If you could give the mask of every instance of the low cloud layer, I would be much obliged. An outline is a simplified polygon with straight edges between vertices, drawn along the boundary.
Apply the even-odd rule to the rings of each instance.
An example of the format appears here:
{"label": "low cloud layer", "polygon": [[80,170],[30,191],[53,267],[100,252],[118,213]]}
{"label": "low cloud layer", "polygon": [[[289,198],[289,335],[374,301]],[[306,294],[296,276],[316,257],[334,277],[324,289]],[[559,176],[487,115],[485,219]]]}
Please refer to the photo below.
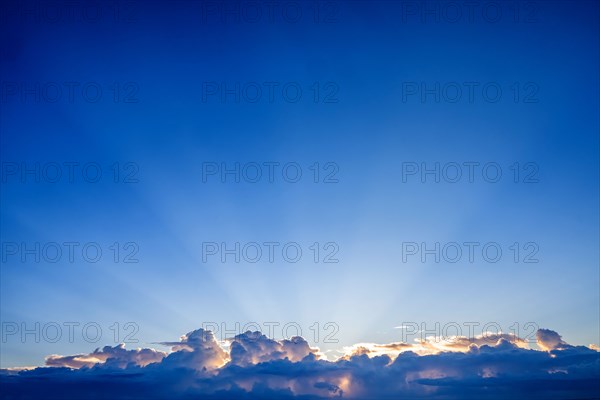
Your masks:
{"label": "low cloud layer", "polygon": [[302,337],[294,337],[288,340],[273,340],[258,332],[248,332],[238,335],[224,343],[219,343],[211,332],[199,329],[181,337],[180,341],[160,343],[171,347],[170,353],[149,349],[127,350],[124,345],[100,348],[91,353],[67,356],[50,355],[46,360],[47,367],[21,371],[5,370],[0,371],[1,397],[24,399],[124,399],[261,398],[291,398],[312,399],[335,398],[373,399],[421,398],[434,399],[588,399],[600,397],[600,354],[595,348],[569,345],[555,331],[540,329],[536,335],[539,350],[529,348],[525,341],[513,335],[504,334],[470,339],[458,337],[451,341],[441,342],[431,339],[414,343],[397,343],[383,344],[363,343],[345,349],[345,354],[336,361],[328,361]]}

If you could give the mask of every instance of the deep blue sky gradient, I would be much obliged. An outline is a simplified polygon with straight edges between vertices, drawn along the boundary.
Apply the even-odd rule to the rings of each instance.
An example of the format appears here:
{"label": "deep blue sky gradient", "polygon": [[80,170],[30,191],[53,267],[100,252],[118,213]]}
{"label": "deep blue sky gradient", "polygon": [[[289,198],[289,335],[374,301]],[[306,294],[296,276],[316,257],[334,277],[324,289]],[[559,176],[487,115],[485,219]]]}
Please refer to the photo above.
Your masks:
{"label": "deep blue sky gradient", "polygon": [[[473,23],[403,18],[402,2],[339,2],[333,22],[315,24],[308,15],[313,3],[302,3],[306,19],[290,24],[278,12],[274,22],[221,21],[218,16],[203,21],[201,1],[134,3],[135,21],[127,22],[106,17],[95,23],[78,18],[57,23],[6,13],[2,29],[1,81],[33,85],[37,82],[96,82],[104,88],[98,103],[85,102],[78,91],[72,104],[64,94],[56,104],[9,95],[1,102],[1,162],[96,162],[104,168],[101,182],[20,183],[14,176],[1,184],[1,242],[137,242],[139,263],[23,263],[13,257],[1,265],[0,308],[2,322],[95,321],[105,328],[116,322],[136,321],[140,344],[172,340],[208,321],[296,321],[305,329],[317,321],[335,321],[340,327],[337,345],[319,344],[325,350],[364,341],[385,342],[401,340],[395,327],[404,322],[495,321],[506,329],[515,322],[530,322],[559,331],[569,343],[598,344],[599,318],[599,64],[598,3],[538,1],[533,22],[515,22],[507,16],[492,24],[477,14]],[[202,242],[296,242],[304,244],[334,242],[339,245],[338,264],[312,263],[308,254],[300,263],[202,263]],[[417,256],[402,263],[402,242],[498,241],[505,250],[514,242],[539,244],[538,264],[512,263],[508,255],[500,263],[420,263]],[[504,174],[500,182],[424,183],[415,178],[402,182],[402,162],[461,162],[500,163]],[[305,174],[300,182],[223,183],[214,178],[202,183],[202,163],[299,162]],[[271,104],[264,95],[258,103],[222,101],[215,95],[203,101],[204,82],[298,82],[304,95],[296,104],[284,101],[279,93]],[[504,91],[498,103],[486,102],[478,90],[472,103],[464,96],[455,103],[411,96],[403,102],[403,83],[496,82]],[[12,340],[2,344],[2,367],[42,364],[44,355],[90,351],[89,342],[27,343]],[[339,184],[312,183],[308,165],[337,163]],[[512,183],[510,164],[537,163],[539,184]],[[138,183],[112,183],[110,165],[131,162],[139,166]],[[109,84],[135,83],[137,103],[113,102]],[[334,83],[339,89],[334,103],[313,102],[312,83]],[[514,102],[510,88],[515,82],[536,84],[536,103]]]}

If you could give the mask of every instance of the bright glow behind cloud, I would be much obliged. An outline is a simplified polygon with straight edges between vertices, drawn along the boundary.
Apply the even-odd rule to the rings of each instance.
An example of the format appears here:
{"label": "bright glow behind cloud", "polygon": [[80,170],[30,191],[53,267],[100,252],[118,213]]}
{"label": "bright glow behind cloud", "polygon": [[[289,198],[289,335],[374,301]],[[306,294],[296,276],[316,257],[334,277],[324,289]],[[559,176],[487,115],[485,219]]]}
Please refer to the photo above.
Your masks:
{"label": "bright glow behind cloud", "polygon": [[140,393],[146,398],[186,398],[200,395],[207,398],[239,397],[244,398],[286,398],[306,396],[313,398],[345,397],[350,398],[393,398],[401,395],[416,398],[476,398],[484,395],[488,398],[508,398],[527,393],[533,399],[551,395],[588,397],[598,393],[597,381],[600,376],[600,354],[595,348],[569,345],[554,331],[541,328],[536,334],[539,350],[529,349],[524,340],[513,335],[501,334],[472,338],[456,337],[443,342],[432,337],[412,344],[399,342],[387,344],[362,343],[345,349],[345,354],[336,361],[326,361],[317,348],[311,348],[302,337],[294,337],[288,340],[273,340],[258,332],[246,332],[228,340],[223,347],[209,330],[198,329],[181,337],[180,341],[160,343],[172,347],[169,354],[151,349],[126,350],[123,345],[98,349],[91,353],[68,356],[48,356],[46,365],[59,368],[40,368],[24,371],[3,370],[0,376],[7,393],[50,394],[48,398],[59,398],[74,390],[79,398],[84,399],[92,393],[102,393],[115,398],[131,393]]}

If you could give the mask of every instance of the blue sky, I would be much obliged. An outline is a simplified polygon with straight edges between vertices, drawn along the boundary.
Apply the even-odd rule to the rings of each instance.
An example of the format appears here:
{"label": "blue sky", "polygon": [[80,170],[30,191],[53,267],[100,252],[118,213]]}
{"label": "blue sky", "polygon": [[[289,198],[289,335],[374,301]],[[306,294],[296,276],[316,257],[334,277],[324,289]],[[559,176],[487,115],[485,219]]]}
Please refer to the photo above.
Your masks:
{"label": "blue sky", "polygon": [[[516,1],[519,22],[503,2],[502,16],[495,24],[478,12],[457,22],[405,14],[407,2],[332,2],[318,6],[334,20],[314,23],[314,3],[301,3],[302,17],[294,24],[281,11],[255,22],[234,19],[218,10],[202,19],[208,2],[136,3],[124,6],[116,20],[107,10],[93,23],[76,8],[74,17],[52,22],[37,8],[37,18],[10,4],[2,30],[1,158],[3,175],[0,210],[3,251],[0,291],[2,323],[98,323],[103,329],[102,345],[112,342],[111,324],[135,322],[140,346],[172,341],[208,322],[297,322],[308,341],[313,323],[336,322],[338,344],[316,343],[324,351],[363,342],[399,342],[401,323],[496,322],[506,331],[517,322],[557,330],[569,344],[599,343],[599,98],[598,5],[593,2],[537,2],[535,9]],[[418,255],[403,262],[403,243],[497,242],[504,258],[493,264],[478,256],[474,263],[421,262]],[[220,262],[218,254],[202,261],[203,243],[297,242],[304,252],[301,261]],[[96,242],[105,255],[97,264],[83,260],[34,263],[6,253],[10,243],[44,243]],[[92,345],[77,335],[75,342],[21,342],[16,334],[2,344],[1,368],[43,364],[45,355],[89,352]],[[403,163],[432,166],[466,162],[497,163],[503,172],[497,184],[485,181],[478,166],[472,182],[421,181],[417,174],[402,182]],[[297,163],[304,173],[297,183],[287,182],[277,167],[274,181],[251,182],[202,176],[203,163],[234,164]],[[11,168],[36,165],[61,164],[62,179],[56,183],[10,174]],[[510,245],[536,244],[538,263],[513,261]],[[313,261],[312,243],[337,245],[336,263]],[[514,180],[513,164],[535,163],[537,184]],[[76,172],[87,162],[101,167],[102,178],[94,184]],[[487,101],[483,86],[502,89],[498,102]],[[438,83],[449,91],[421,97],[422,84],[431,89]],[[301,88],[302,98],[292,103],[282,87]],[[68,181],[65,161],[78,163],[73,183]],[[251,96],[256,82],[263,91],[256,103],[246,100]],[[240,84],[240,101],[222,91]],[[464,91],[455,103],[451,99],[454,82]],[[41,87],[40,102],[23,89]],[[54,95],[52,81],[62,89],[56,102],[47,101]],[[473,101],[469,101],[466,82],[475,82]],[[116,264],[110,246],[117,242],[121,248]],[[336,184],[321,181],[336,168]],[[133,248],[138,263],[122,262]],[[102,91],[97,102],[90,101],[98,84]],[[270,102],[267,82],[274,82],[274,97]],[[314,163],[319,163],[319,183],[314,183]],[[65,82],[74,82],[72,102]],[[217,95],[206,89],[217,82]],[[120,173],[114,183],[114,163]]]}

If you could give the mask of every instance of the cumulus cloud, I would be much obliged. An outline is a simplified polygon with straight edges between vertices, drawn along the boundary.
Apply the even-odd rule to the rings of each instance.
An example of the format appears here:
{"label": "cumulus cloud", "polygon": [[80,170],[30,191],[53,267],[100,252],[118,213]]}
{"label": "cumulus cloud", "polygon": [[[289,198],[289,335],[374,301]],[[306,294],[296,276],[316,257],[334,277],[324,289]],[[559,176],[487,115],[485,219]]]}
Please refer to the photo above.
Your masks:
{"label": "cumulus cloud", "polygon": [[98,347],[94,352],[87,354],[81,354],[69,356],[51,355],[46,358],[46,365],[50,366],[75,368],[92,367],[98,364],[104,364],[108,366],[119,368],[125,368],[131,365],[144,366],[152,363],[159,362],[168,354],[152,349],[146,349],[126,350],[124,344],[120,344],[114,347],[106,346],[101,350]]}
{"label": "cumulus cloud", "polygon": [[162,363],[164,367],[173,368],[178,367],[206,371],[214,370],[226,363],[229,358],[227,353],[217,342],[212,332],[203,329],[199,329],[182,336],[179,342],[163,342],[162,345],[172,345],[172,352],[164,359]]}
{"label": "cumulus cloud", "polygon": [[311,349],[307,341],[302,338],[297,336],[279,341],[273,340],[264,335],[259,332],[248,332],[236,336],[231,340],[230,355],[232,364],[242,366],[286,358],[295,362],[300,361],[310,354],[316,354],[319,349]]}
{"label": "cumulus cloud", "polygon": [[546,399],[595,398],[600,395],[600,353],[593,348],[569,345],[554,331],[543,329],[537,332],[539,350],[527,348],[523,340],[513,335],[499,334],[470,339],[457,337],[448,344],[428,339],[414,343],[360,344],[346,349],[346,353],[335,362],[319,358],[319,352],[299,336],[284,341],[270,339],[258,332],[246,332],[228,340],[225,344],[217,342],[211,332],[200,329],[182,336],[179,341],[161,343],[172,347],[169,354],[150,349],[126,350],[123,345],[72,356],[49,356],[46,365],[55,367],[18,371],[1,371],[0,384],[6,397],[55,399],[72,398],[83,399],[100,398],[189,399],[196,398],[217,399],[294,398],[311,399],[344,398],[364,399],[368,398],[389,399],[402,398],[421,399],[500,399],[513,398]]}
{"label": "cumulus cloud", "polygon": [[464,336],[453,336],[445,338],[441,338],[436,336],[431,336],[424,339],[418,339],[413,343],[396,342],[387,344],[365,343],[361,343],[345,348],[343,358],[347,359],[355,355],[367,355],[371,357],[385,355],[395,358],[401,353],[410,351],[420,355],[425,355],[436,354],[447,351],[455,351],[466,352],[484,346],[497,345],[504,341],[515,345],[522,348],[528,348],[527,341],[513,334],[497,333],[487,333],[471,338]]}
{"label": "cumulus cloud", "polygon": [[546,329],[539,329],[536,333],[536,337],[537,343],[540,348],[544,350],[559,350],[564,349],[572,347],[563,341],[561,336],[556,332]]}

